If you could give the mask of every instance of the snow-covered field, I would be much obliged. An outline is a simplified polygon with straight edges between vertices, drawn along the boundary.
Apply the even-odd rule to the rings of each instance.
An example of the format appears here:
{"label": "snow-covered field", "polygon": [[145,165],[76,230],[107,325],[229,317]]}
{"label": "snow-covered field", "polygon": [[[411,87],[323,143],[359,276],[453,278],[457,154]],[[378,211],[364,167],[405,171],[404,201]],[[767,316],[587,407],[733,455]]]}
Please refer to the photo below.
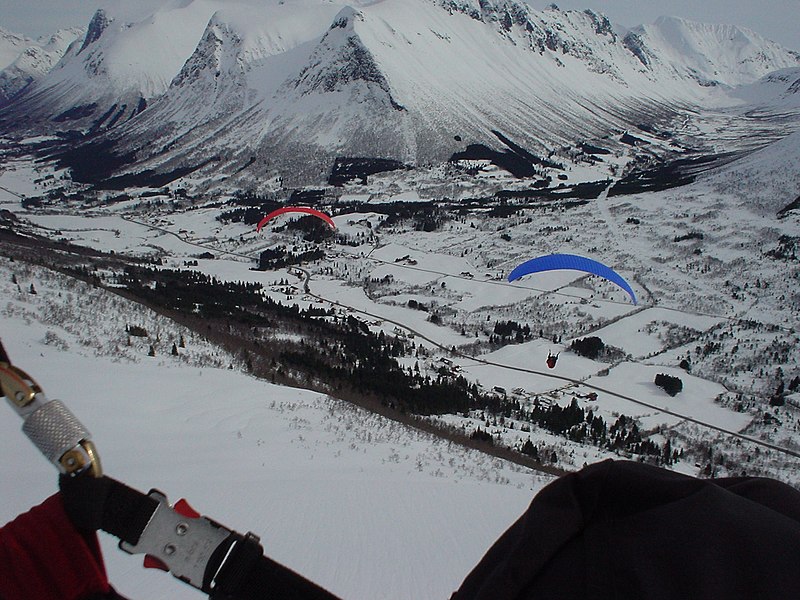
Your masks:
{"label": "snow-covered field", "polygon": [[[334,215],[340,239],[324,242],[325,260],[276,271],[253,271],[261,251],[281,245],[301,249],[309,245],[290,231],[216,220],[222,209],[203,199],[171,209],[169,191],[155,203],[147,190],[127,190],[132,200],[105,205],[101,200],[25,209],[16,195],[41,198],[65,185],[62,172],[12,158],[0,166],[0,207],[19,219],[15,228],[117,254],[160,259],[166,268],[192,268],[224,280],[257,282],[277,301],[357,316],[373,330],[410,339],[424,352],[398,360],[433,376],[443,368],[462,375],[488,393],[506,394],[524,407],[577,404],[611,424],[622,415],[633,418],[647,439],[686,452],[671,468],[695,475],[760,474],[800,485],[800,392],[786,388],[800,376],[800,268],[790,252],[800,233],[797,210],[775,217],[800,194],[798,133],[774,146],[721,169],[689,186],[633,196],[600,197],[586,205],[555,210],[528,208],[503,219],[479,211],[450,215],[435,232],[417,231],[407,223],[381,229],[383,216],[366,208]],[[549,478],[403,426],[310,391],[278,387],[242,374],[238,361],[191,332],[101,290],[0,255],[0,336],[14,361],[37,378],[49,395],[64,400],[93,432],[108,474],[144,491],[155,486],[174,499],[184,496],[204,513],[233,528],[260,534],[268,554],[348,599],[445,598]],[[18,430],[19,420],[9,410],[0,421],[0,446],[13,460],[0,464],[0,519],[6,520],[55,491],[55,473]],[[546,461],[569,471],[617,453],[475,410],[470,415],[443,415],[434,419],[469,434],[480,426],[500,444],[517,447],[530,438]],[[563,251],[592,255],[623,273],[641,302],[634,307],[621,289],[602,279],[563,271],[506,282],[511,268],[534,255]],[[138,561],[117,551],[112,540],[103,538],[113,582],[134,598],[191,598],[197,595],[160,573],[143,575]],[[398,174],[373,177],[379,203],[399,198],[423,201],[421,180],[405,188]],[[496,322],[511,321],[530,326],[531,338],[503,346],[492,342]],[[571,352],[572,341],[597,335],[614,352],[598,361]],[[680,378],[683,389],[673,397],[653,383],[661,373]],[[147,328],[147,341],[126,334],[126,324]],[[354,185],[341,198],[370,198]],[[544,357],[559,352],[557,368],[548,369]],[[785,406],[769,404],[783,385]],[[185,344],[176,358],[168,350],[183,337]],[[147,357],[149,344],[157,345],[156,357]]]}
{"label": "snow-covered field", "polygon": [[[10,194],[3,206],[41,233],[104,251],[160,258],[167,268],[184,268],[188,259],[198,262],[193,268],[224,280],[260,282],[273,299],[303,307],[318,306],[361,317],[373,331],[404,335],[429,353],[416,361],[424,373],[434,373],[444,365],[486,389],[503,388],[529,407],[536,398],[566,406],[575,399],[611,424],[620,414],[638,419],[640,428],[661,439],[668,434],[676,445],[694,453],[674,468],[698,474],[710,463],[695,446],[711,445],[721,453],[721,473],[757,472],[799,482],[794,466],[800,441],[797,430],[797,393],[788,392],[786,407],[770,407],[768,400],[781,380],[787,384],[800,374],[796,262],[766,258],[764,253],[797,231],[797,215],[778,221],[774,213],[788,203],[774,195],[779,179],[784,190],[796,189],[798,182],[790,170],[770,171],[772,186],[742,185],[743,176],[770,164],[765,149],[690,186],[635,196],[600,197],[588,205],[561,211],[526,209],[507,218],[492,218],[479,211],[451,217],[434,232],[415,231],[407,226],[379,227],[384,217],[375,211],[333,213],[338,235],[359,245],[324,242],[325,259],[296,269],[266,272],[252,270],[260,251],[280,245],[302,248],[309,244],[269,225],[260,232],[242,223],[217,221],[220,208],[200,206],[168,210],[130,190],[131,200],[103,208],[23,210]],[[546,273],[509,283],[504,278],[515,265],[533,255],[563,250],[594,255],[621,271],[641,301],[634,307],[623,291],[603,279],[572,272]],[[23,161],[7,162],[0,185],[28,196],[39,196],[60,185],[62,175]],[[588,456],[603,457],[612,454],[535,431],[529,437],[555,450],[561,468],[579,468]],[[530,340],[497,348],[489,343],[495,323],[506,320],[528,325],[533,334]],[[618,353],[612,361],[589,360],[568,350],[573,340],[596,335]],[[653,383],[660,372],[682,379],[683,390],[673,398]],[[512,446],[525,439],[507,427],[491,427],[495,440]],[[783,164],[799,150],[786,141],[776,144],[777,160]],[[478,422],[475,416],[443,419],[469,432]],[[549,352],[561,352],[557,369],[548,369],[543,361]],[[394,190],[404,190],[396,174],[389,175]],[[427,311],[410,308],[411,301],[426,305]],[[691,364],[690,373],[677,366],[684,360]],[[431,312],[442,316],[438,324],[431,321]],[[197,258],[210,251],[214,259]],[[371,187],[382,188],[380,176]],[[593,391],[597,401],[585,399]]]}
{"label": "snow-covered field", "polygon": [[[496,537],[520,515],[548,477],[458,446],[320,394],[272,385],[240,373],[233,359],[181,327],[110,294],[74,280],[4,259],[0,259],[1,338],[13,362],[38,380],[49,397],[62,399],[92,433],[106,473],[142,491],[158,488],[174,501],[183,496],[199,511],[236,530],[260,534],[267,554],[347,599],[447,598]],[[0,521],[5,522],[56,491],[56,472],[20,432],[21,422],[7,406],[0,420],[0,450],[11,459],[0,464]],[[143,571],[140,560],[118,550],[112,537],[100,534],[111,580],[123,594],[135,599],[199,598],[200,594],[159,571]],[[151,356],[135,337],[129,347],[125,325],[141,325],[165,341],[185,337],[180,356]],[[32,282],[38,294],[28,292]]]}

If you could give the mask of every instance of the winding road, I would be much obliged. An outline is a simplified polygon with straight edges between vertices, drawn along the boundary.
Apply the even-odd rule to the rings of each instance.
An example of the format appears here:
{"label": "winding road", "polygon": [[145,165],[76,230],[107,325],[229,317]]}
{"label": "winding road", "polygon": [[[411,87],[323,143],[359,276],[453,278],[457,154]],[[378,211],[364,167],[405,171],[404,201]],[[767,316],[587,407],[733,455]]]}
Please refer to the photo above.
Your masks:
{"label": "winding road", "polygon": [[[568,386],[580,386],[618,398],[642,407],[665,414],[728,436],[794,457],[800,458],[800,452],[786,448],[676,412],[627,395],[576,379],[540,370],[521,367],[496,362],[465,354],[436,340],[431,338],[401,322],[324,297],[311,291],[311,275],[307,270],[294,266],[287,269],[290,274],[300,275],[299,291],[320,302],[326,302],[352,313],[356,313],[387,322],[414,335],[452,356],[456,356],[484,365],[531,374],[556,380]],[[216,247],[191,241],[180,235],[163,227],[136,220],[130,217],[121,216],[126,221],[164,233],[175,237],[185,244],[215,253],[238,257],[252,261],[258,258],[248,254],[223,250]],[[392,265],[396,267],[435,274],[448,277],[469,280],[466,276],[451,274],[409,265],[388,262],[370,256],[368,260]],[[487,280],[483,283],[502,286],[511,284],[504,281]],[[688,312],[734,320],[739,320],[735,317],[723,317],[688,311],[678,311],[675,312]]]}

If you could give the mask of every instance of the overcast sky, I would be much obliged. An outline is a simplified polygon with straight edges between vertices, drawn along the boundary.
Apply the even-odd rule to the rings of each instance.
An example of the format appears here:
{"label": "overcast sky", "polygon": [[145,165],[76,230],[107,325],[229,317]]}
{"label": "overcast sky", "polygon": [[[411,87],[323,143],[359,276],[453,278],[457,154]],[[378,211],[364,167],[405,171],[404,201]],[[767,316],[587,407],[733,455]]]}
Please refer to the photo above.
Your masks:
{"label": "overcast sky", "polygon": [[[743,25],[791,49],[800,51],[800,0],[670,0],[666,2],[662,0],[557,0],[556,4],[562,9],[591,9],[606,14],[612,21],[628,27],[644,23],[652,23],[660,15],[678,16],[701,22]],[[13,32],[35,37],[51,34],[61,27],[86,25],[97,7],[108,4],[102,0],[0,0],[0,26]],[[548,0],[528,0],[528,4],[537,10],[551,4]],[[154,4],[165,4],[169,0],[129,0],[137,5]]]}

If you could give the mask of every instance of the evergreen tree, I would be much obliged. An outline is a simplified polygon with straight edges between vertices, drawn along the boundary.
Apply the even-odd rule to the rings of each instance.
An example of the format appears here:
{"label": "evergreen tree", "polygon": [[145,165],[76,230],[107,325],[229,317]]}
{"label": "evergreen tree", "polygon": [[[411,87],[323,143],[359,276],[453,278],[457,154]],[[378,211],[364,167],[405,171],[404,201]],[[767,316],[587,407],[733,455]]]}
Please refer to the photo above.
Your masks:
{"label": "evergreen tree", "polygon": [[783,406],[785,403],[784,393],[785,391],[784,384],[783,380],[780,380],[774,394],[770,399],[770,406]]}
{"label": "evergreen tree", "polygon": [[662,453],[661,458],[663,464],[668,465],[672,464],[673,460],[673,453],[670,440],[668,437],[664,444]]}
{"label": "evergreen tree", "polygon": [[532,457],[535,460],[539,460],[538,448],[533,444],[529,437],[520,449],[520,452],[527,455]]}
{"label": "evergreen tree", "polygon": [[656,375],[654,382],[655,384],[665,390],[670,396],[674,396],[682,390],[682,382],[680,378],[661,373]]}

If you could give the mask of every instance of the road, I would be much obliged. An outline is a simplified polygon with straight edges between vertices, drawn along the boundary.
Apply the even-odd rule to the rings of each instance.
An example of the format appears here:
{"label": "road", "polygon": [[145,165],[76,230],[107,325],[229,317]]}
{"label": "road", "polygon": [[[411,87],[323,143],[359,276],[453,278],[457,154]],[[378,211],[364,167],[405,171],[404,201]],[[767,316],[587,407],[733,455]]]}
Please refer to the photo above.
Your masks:
{"label": "road", "polygon": [[670,410],[600,386],[588,383],[583,380],[568,377],[541,370],[525,368],[492,361],[466,354],[443,344],[410,327],[406,324],[386,317],[332,300],[311,292],[310,287],[310,275],[308,271],[294,266],[290,271],[303,274],[302,285],[303,293],[321,302],[326,302],[344,309],[349,312],[359,313],[374,319],[385,321],[410,332],[446,353],[482,364],[509,370],[531,374],[559,381],[569,386],[580,386],[627,401],[642,407],[681,419],[731,437],[755,444],[759,446],[780,452],[793,457],[800,458],[800,453],[777,445],[682,414]]}
{"label": "road", "polygon": [[[725,435],[794,457],[800,458],[800,453],[777,445],[682,414],[594,384],[545,371],[504,364],[469,355],[447,346],[433,339],[401,322],[324,297],[311,291],[311,276],[307,270],[295,266],[288,269],[289,273],[301,273],[301,284],[302,292],[315,300],[337,306],[351,313],[356,313],[387,322],[411,333],[452,356],[456,356],[489,366],[531,374],[559,381],[566,386],[580,386],[627,401],[633,404],[677,418]],[[178,234],[165,228],[123,216],[127,221],[174,236],[186,244],[218,254],[223,254],[253,260],[258,258],[251,255],[223,250],[215,247],[190,241]],[[430,270],[414,266],[388,262],[369,256],[370,260],[392,265],[396,267],[421,271],[454,278],[470,279],[464,276]],[[510,285],[506,281],[490,281],[483,282],[495,285]],[[719,317],[736,320],[735,317]]]}

